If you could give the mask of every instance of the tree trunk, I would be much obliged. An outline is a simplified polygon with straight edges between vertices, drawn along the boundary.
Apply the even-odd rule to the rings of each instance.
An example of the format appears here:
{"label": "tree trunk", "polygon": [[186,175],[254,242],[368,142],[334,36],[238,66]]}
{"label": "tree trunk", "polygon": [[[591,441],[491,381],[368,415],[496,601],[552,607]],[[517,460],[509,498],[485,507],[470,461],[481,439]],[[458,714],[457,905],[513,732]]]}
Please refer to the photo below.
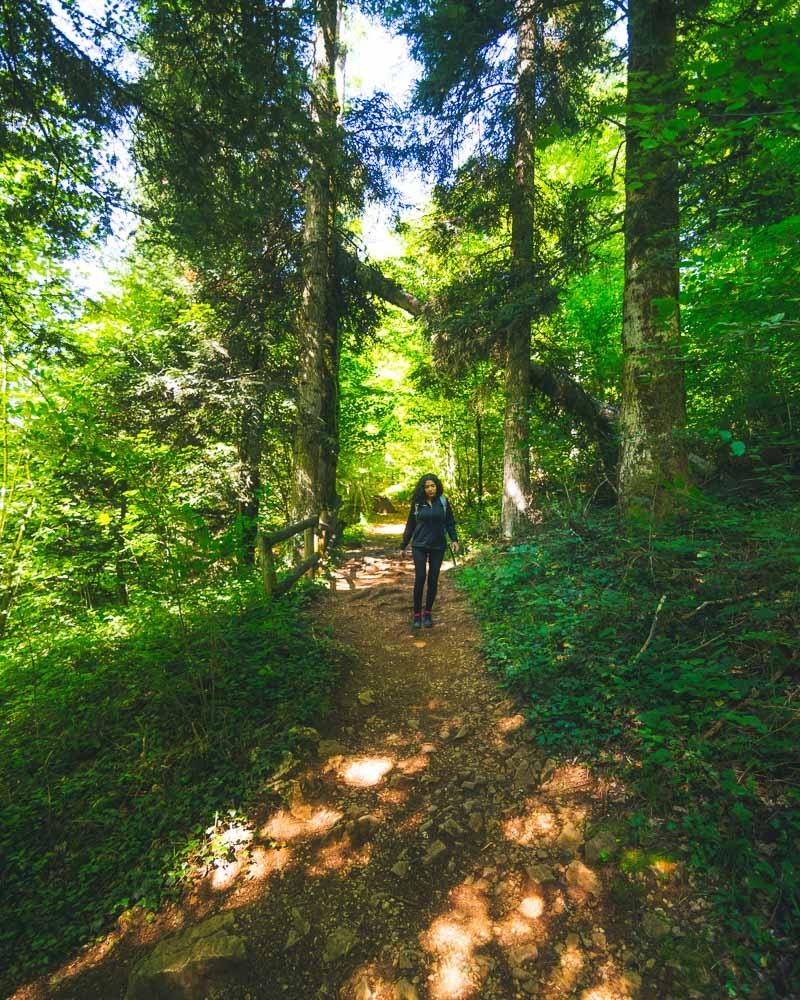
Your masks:
{"label": "tree trunk", "polygon": [[[676,489],[689,480],[685,433],[685,392],[680,340],[679,287],[679,218],[676,150],[657,133],[672,118],[678,101],[675,64],[676,34],[675,0],[633,0],[629,8],[629,43],[626,160],[625,277],[623,316],[623,401],[621,411],[621,455],[619,473],[620,500],[626,512],[645,511],[661,517],[675,505]],[[654,138],[658,143],[648,148]]]}
{"label": "tree trunk", "polygon": [[263,442],[263,429],[264,419],[262,394],[257,386],[246,386],[247,397],[243,404],[239,433],[238,452],[240,475],[238,511],[242,521],[241,560],[246,565],[254,565],[255,559],[261,488],[261,461]]}
{"label": "tree trunk", "polygon": [[478,506],[482,509],[483,499],[483,450],[482,427],[480,414],[476,414],[476,433],[477,455],[477,473],[478,479],[477,488]]}
{"label": "tree trunk", "polygon": [[537,18],[529,7],[520,2],[517,14],[516,85],[514,111],[514,178],[510,207],[513,287],[518,299],[515,314],[507,333],[505,386],[503,489],[501,527],[503,537],[510,540],[518,539],[527,524],[530,499],[529,412],[531,329],[533,311],[530,303],[533,278],[535,135],[537,47]]}
{"label": "tree trunk", "polygon": [[317,126],[317,138],[306,182],[306,207],[304,227],[305,273],[298,327],[300,362],[294,454],[293,512],[298,518],[336,509],[336,471],[338,459],[338,398],[339,342],[335,296],[334,221],[336,206],[334,184],[336,155],[338,106],[335,79],[338,27],[338,0],[318,0],[312,104],[312,117]]}

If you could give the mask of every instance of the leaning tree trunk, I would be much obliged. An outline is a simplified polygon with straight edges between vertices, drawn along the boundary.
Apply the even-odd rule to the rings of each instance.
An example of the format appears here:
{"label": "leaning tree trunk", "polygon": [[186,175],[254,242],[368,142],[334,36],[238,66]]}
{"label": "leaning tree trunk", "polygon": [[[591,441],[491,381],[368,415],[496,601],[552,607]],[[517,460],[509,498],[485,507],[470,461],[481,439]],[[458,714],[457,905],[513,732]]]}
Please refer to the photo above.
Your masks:
{"label": "leaning tree trunk", "polygon": [[629,9],[629,42],[626,162],[625,277],[623,317],[623,400],[621,410],[620,500],[626,512],[646,511],[660,517],[674,506],[676,487],[689,479],[685,433],[685,391],[680,339],[679,287],[679,218],[676,150],[657,132],[673,117],[677,102],[675,0],[632,0]]}
{"label": "leaning tree trunk", "polygon": [[506,352],[503,483],[501,526],[503,537],[512,540],[519,537],[527,523],[530,497],[529,424],[531,326],[533,317],[531,300],[534,240],[534,201],[537,16],[521,2],[518,9],[516,63],[516,87],[514,111],[514,176],[510,207],[513,286],[517,299],[515,315],[507,331]]}
{"label": "leaning tree trunk", "polygon": [[338,458],[338,388],[339,346],[335,288],[334,238],[335,194],[334,186],[338,107],[335,78],[338,28],[338,0],[319,0],[317,10],[317,29],[312,97],[312,117],[317,127],[317,135],[306,184],[306,205],[304,229],[304,285],[298,324],[300,355],[294,459],[293,507],[297,517],[304,517],[321,511],[336,511],[336,470]]}

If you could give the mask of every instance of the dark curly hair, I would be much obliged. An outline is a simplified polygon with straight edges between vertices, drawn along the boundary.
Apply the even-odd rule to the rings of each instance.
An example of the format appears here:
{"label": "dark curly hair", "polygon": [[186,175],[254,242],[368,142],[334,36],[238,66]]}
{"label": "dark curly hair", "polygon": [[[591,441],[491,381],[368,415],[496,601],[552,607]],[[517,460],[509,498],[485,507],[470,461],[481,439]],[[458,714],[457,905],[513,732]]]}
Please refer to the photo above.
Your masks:
{"label": "dark curly hair", "polygon": [[431,480],[435,483],[437,488],[436,497],[440,497],[443,492],[443,486],[439,478],[433,474],[426,474],[420,478],[414,490],[411,501],[411,509],[413,510],[416,505],[426,503],[427,499],[424,488],[425,481]]}

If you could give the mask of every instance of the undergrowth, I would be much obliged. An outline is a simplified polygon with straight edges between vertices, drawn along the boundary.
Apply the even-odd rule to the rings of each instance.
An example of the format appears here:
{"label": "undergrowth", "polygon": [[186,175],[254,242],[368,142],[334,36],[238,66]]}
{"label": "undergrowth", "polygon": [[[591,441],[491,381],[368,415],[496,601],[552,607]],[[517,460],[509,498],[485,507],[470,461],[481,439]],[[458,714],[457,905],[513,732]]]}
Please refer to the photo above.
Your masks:
{"label": "undergrowth", "polygon": [[579,521],[549,523],[529,543],[486,555],[462,572],[461,582],[482,614],[487,661],[524,700],[534,739],[548,749],[620,769],[637,796],[638,808],[629,818],[631,839],[646,847],[655,815],[662,830],[683,846],[689,865],[716,885],[715,915],[725,928],[727,989],[730,996],[789,996],[800,975],[795,943],[800,939],[800,871],[797,864],[800,829],[800,748],[798,633],[800,618],[800,509],[795,498],[748,504],[697,501],[696,510],[652,535],[621,527],[616,513],[600,513]]}
{"label": "undergrowth", "polygon": [[0,909],[15,916],[0,927],[0,967],[7,969],[2,987],[58,960],[105,929],[110,919],[136,903],[149,909],[180,888],[191,857],[204,849],[205,833],[216,814],[239,808],[303,736],[302,727],[323,714],[336,675],[338,658],[329,637],[317,634],[303,610],[309,593],[302,588],[267,606],[253,586],[235,581],[194,593],[179,609],[151,601],[113,615],[95,614],[59,633],[30,635],[14,648],[4,650],[0,666],[0,701],[4,723],[0,736],[2,823],[0,829]]}

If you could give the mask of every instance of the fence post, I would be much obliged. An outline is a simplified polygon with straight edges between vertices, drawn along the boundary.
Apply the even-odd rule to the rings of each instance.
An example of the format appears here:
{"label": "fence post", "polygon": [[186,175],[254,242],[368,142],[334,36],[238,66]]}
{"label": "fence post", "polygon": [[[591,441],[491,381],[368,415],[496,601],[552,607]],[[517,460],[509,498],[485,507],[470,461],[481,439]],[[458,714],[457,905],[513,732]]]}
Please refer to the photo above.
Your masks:
{"label": "fence post", "polygon": [[257,534],[257,541],[259,553],[263,585],[266,597],[271,598],[275,589],[277,583],[274,559],[271,545],[266,539],[260,529]]}
{"label": "fence post", "polygon": [[[315,531],[313,527],[304,529],[304,560],[309,558],[314,554],[315,548]],[[315,574],[315,568],[311,567],[308,572],[308,577],[313,578]]]}

